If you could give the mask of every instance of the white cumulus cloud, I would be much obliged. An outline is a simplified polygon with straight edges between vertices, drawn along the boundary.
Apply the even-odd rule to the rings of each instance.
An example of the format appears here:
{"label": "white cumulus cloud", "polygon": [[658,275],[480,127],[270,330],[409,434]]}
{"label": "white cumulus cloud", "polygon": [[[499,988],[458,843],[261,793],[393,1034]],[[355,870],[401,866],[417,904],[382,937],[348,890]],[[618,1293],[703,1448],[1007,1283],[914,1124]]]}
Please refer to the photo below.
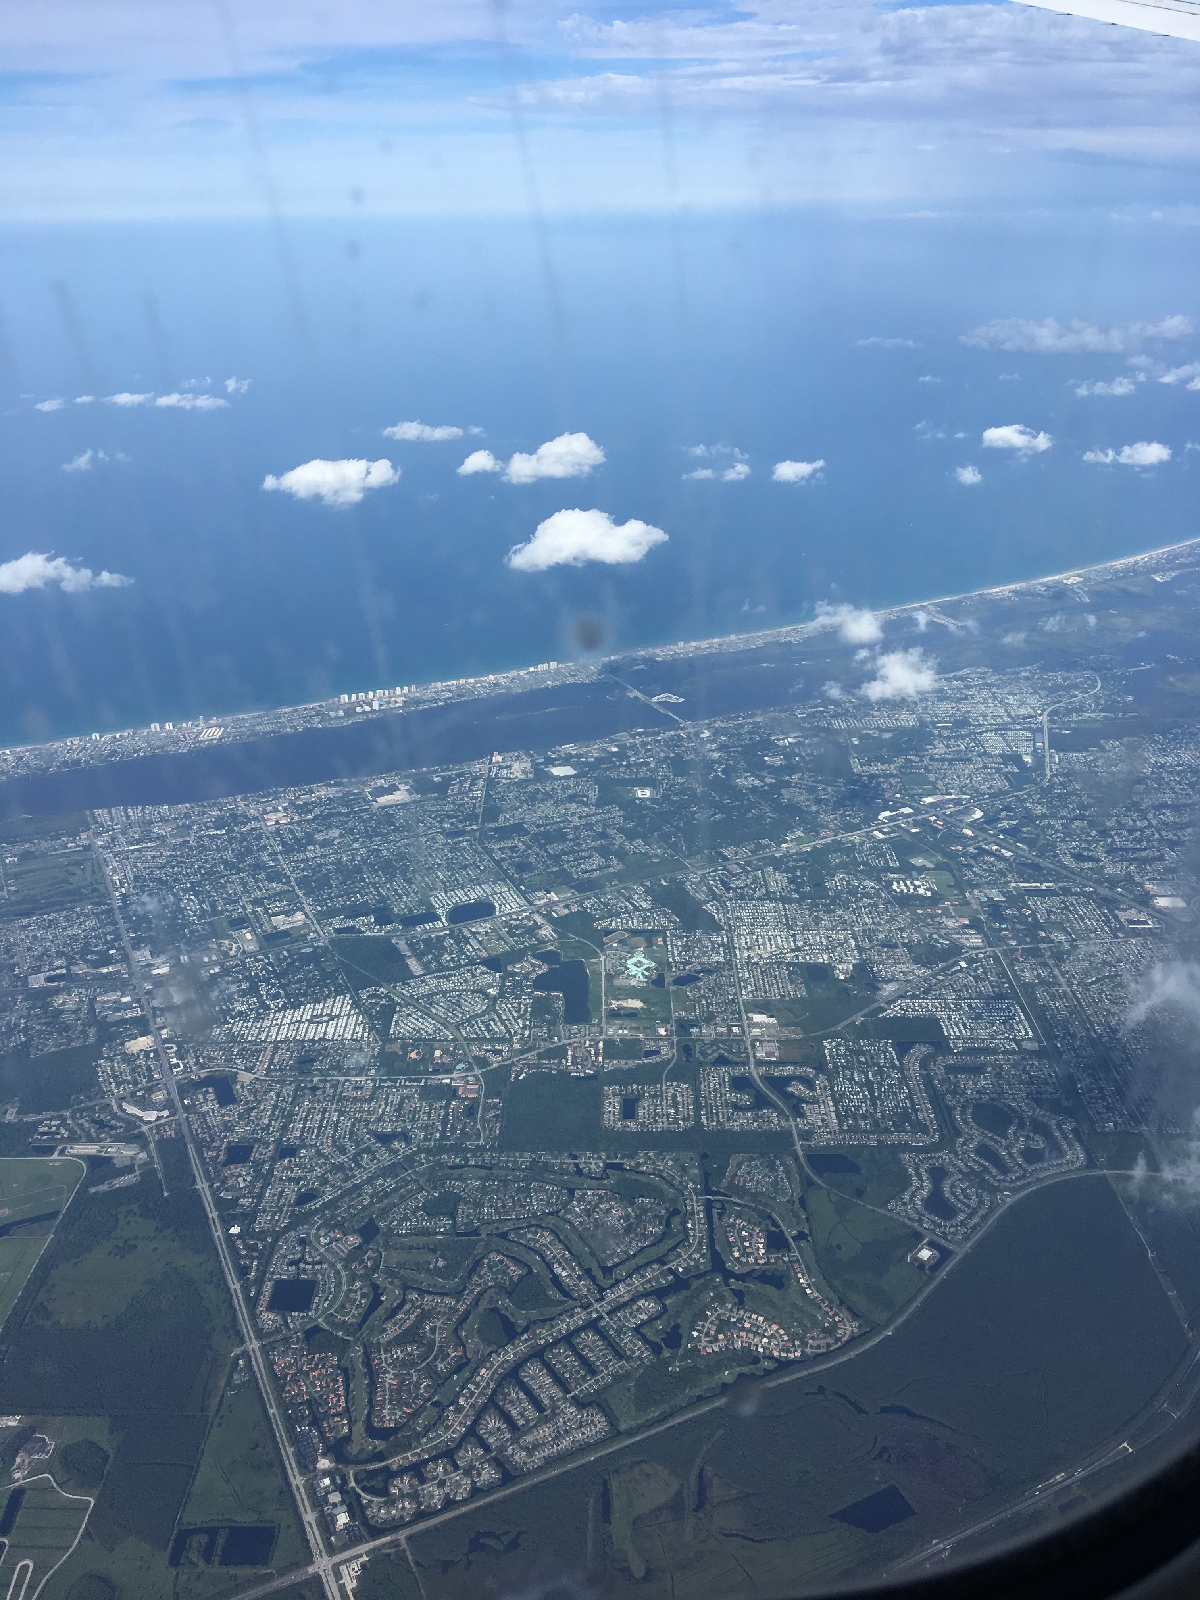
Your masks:
{"label": "white cumulus cloud", "polygon": [[252,380],[233,376],[225,379],[224,386],[227,394],[245,394],[251,385]]}
{"label": "white cumulus cloud", "polygon": [[532,454],[516,453],[509,460],[504,475],[509,484],[526,484],[542,479],[562,479],[587,476],[594,467],[604,463],[606,458],[603,449],[584,432],[562,434],[543,444]]}
{"label": "white cumulus cloud", "polygon": [[261,485],[264,490],[283,491],[300,499],[319,498],[326,506],[345,507],[360,502],[366,491],[393,485],[401,474],[386,458],[372,462],[361,459],[326,460],[318,458],[303,464],[279,476],[268,474]]}
{"label": "white cumulus cloud", "polygon": [[383,434],[398,441],[415,442],[440,442],[458,439],[463,436],[463,429],[455,426],[431,426],[418,421],[405,421],[383,429]]}
{"label": "white cumulus cloud", "polygon": [[1040,453],[1050,449],[1053,442],[1051,436],[1044,432],[1035,433],[1024,425],[1012,424],[984,429],[981,442],[985,448],[1010,449],[1023,454]]}
{"label": "white cumulus cloud", "polygon": [[823,469],[825,465],[824,458],[813,461],[784,460],[775,464],[772,475],[772,481],[786,483],[802,483],[808,481]]}
{"label": "white cumulus cloud", "polygon": [[557,565],[579,565],[592,560],[614,565],[640,561],[652,547],[667,541],[668,535],[662,530],[639,520],[616,524],[608,514],[600,510],[562,509],[561,510],[540,523],[530,541],[511,549],[506,559],[509,566],[522,571],[541,571]]}
{"label": "white cumulus cloud", "polygon": [[1200,362],[1191,362],[1168,370],[1158,378],[1161,383],[1169,385],[1185,384],[1189,390],[1200,390]]}
{"label": "white cumulus cloud", "polygon": [[683,481],[711,481],[716,478],[716,474],[714,470],[706,467],[693,470],[682,475]]}
{"label": "white cumulus cloud", "polygon": [[62,398],[54,398],[36,403],[34,409],[43,412],[55,412],[64,408],[65,402]]}
{"label": "white cumulus cloud", "polygon": [[818,601],[816,608],[816,620],[823,625],[835,628],[843,642],[863,645],[878,642],[882,637],[882,628],[875,614],[868,609],[860,609],[845,603],[834,605]]}
{"label": "white cumulus cloud", "polygon": [[1193,1022],[1200,1023],[1200,966],[1193,962],[1176,961],[1154,964],[1143,976],[1138,986],[1139,993],[1126,1017],[1126,1026],[1141,1024],[1157,1011],[1172,1010],[1181,1013]]}
{"label": "white cumulus cloud", "polygon": [[481,449],[470,454],[457,469],[458,475],[470,475],[499,472],[503,470],[503,463],[496,458],[489,450]]}
{"label": "white cumulus cloud", "polygon": [[955,469],[955,476],[960,485],[967,486],[973,486],[979,484],[982,480],[982,475],[976,466],[970,464]]}
{"label": "white cumulus cloud", "polygon": [[1136,388],[1135,382],[1127,377],[1121,376],[1109,382],[1098,381],[1084,382],[1075,387],[1076,396],[1082,398],[1096,396],[1123,397],[1133,394]]}
{"label": "white cumulus cloud", "polygon": [[1064,326],[1052,317],[1040,321],[1018,318],[995,319],[959,337],[962,343],[974,348],[1043,354],[1121,354],[1138,349],[1147,342],[1184,339],[1192,334],[1195,325],[1189,316],[1175,315],[1163,318],[1157,323],[1135,322],[1104,329],[1077,319]]}
{"label": "white cumulus cloud", "polygon": [[907,698],[911,699],[935,689],[938,680],[934,661],[919,648],[879,654],[875,662],[876,676],[863,685],[861,692],[870,701]]}
{"label": "white cumulus cloud", "polygon": [[90,471],[95,459],[106,459],[102,451],[98,453],[89,447],[73,459],[63,464],[62,470],[69,473],[73,473]]}
{"label": "white cumulus cloud", "polygon": [[1097,449],[1086,452],[1083,459],[1090,464],[1118,464],[1137,467],[1152,467],[1170,460],[1172,455],[1170,447],[1154,441],[1140,441],[1123,447],[1118,451],[1111,449],[1101,450]]}
{"label": "white cumulus cloud", "polygon": [[737,482],[742,481],[751,475],[751,468],[743,461],[739,461],[723,471],[721,475],[722,481],[729,482]]}
{"label": "white cumulus cloud", "polygon": [[207,411],[228,408],[229,402],[224,399],[206,394],[174,392],[158,396],[154,401],[155,407],[162,408]]}
{"label": "white cumulus cloud", "polygon": [[125,587],[133,581],[122,575],[105,570],[96,575],[89,568],[73,566],[66,559],[46,553],[29,552],[19,558],[0,564],[0,594],[14,595],[56,584],[66,593],[75,593],[94,588]]}
{"label": "white cumulus cloud", "polygon": [[154,399],[153,393],[136,393],[124,391],[106,397],[107,403],[123,408],[131,408],[146,405]]}
{"label": "white cumulus cloud", "polygon": [[90,394],[85,394],[76,397],[74,403],[77,405],[86,405],[95,403],[95,396]]}

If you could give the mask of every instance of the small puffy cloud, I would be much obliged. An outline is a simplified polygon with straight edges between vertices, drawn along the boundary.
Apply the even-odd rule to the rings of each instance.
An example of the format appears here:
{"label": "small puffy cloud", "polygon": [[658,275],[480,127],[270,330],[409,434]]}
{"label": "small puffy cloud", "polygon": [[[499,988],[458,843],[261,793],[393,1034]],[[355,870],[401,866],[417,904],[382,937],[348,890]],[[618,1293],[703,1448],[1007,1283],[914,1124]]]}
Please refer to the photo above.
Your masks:
{"label": "small puffy cloud", "polygon": [[105,459],[104,453],[88,448],[73,459],[63,464],[62,470],[69,473],[87,472],[91,470],[94,460],[99,459]]}
{"label": "small puffy cloud", "polygon": [[1200,390],[1200,362],[1191,362],[1168,370],[1159,377],[1159,382],[1169,385],[1175,385],[1183,383],[1191,390]]}
{"label": "small puffy cloud", "polygon": [[463,436],[463,429],[455,426],[431,426],[418,421],[405,421],[383,429],[384,436],[403,442],[441,442],[458,439]]}
{"label": "small puffy cloud", "polygon": [[489,450],[481,449],[470,454],[457,469],[458,475],[470,475],[499,472],[503,470],[503,463],[496,458]]}
{"label": "small puffy cloud", "polygon": [[1121,376],[1109,382],[1098,381],[1084,382],[1076,386],[1075,391],[1076,396],[1082,398],[1097,396],[1122,397],[1133,394],[1137,388],[1135,382],[1127,377]]}
{"label": "small puffy cloud", "polygon": [[1022,454],[1040,453],[1052,448],[1052,437],[1043,431],[1036,434],[1024,425],[1012,424],[985,429],[982,436],[982,445],[987,448],[1014,450]]}
{"label": "small puffy cloud", "polygon": [[816,619],[822,625],[835,628],[843,642],[854,644],[872,644],[882,639],[882,628],[875,614],[868,609],[860,609],[847,604],[831,605],[825,602],[818,602],[816,609]]}
{"label": "small puffy cloud", "polygon": [[1172,455],[1170,447],[1154,441],[1141,441],[1124,446],[1118,452],[1112,449],[1087,451],[1083,458],[1087,463],[1108,465],[1115,464],[1145,468],[1156,466],[1170,460]]}
{"label": "small puffy cloud", "polygon": [[919,347],[916,342],[911,339],[902,337],[871,336],[854,341],[854,348],[873,348],[896,349],[901,348],[914,349]]}
{"label": "small puffy cloud", "polygon": [[206,394],[175,392],[158,396],[153,403],[159,408],[208,411],[228,408],[229,402],[224,399]]}
{"label": "small puffy cloud", "polygon": [[135,393],[124,391],[106,397],[106,402],[121,408],[129,408],[138,407],[150,403],[154,398],[153,393]]}
{"label": "small puffy cloud", "polygon": [[89,394],[76,396],[74,403],[77,405],[88,405],[94,403],[96,396]]}
{"label": "small puffy cloud", "polygon": [[864,697],[872,701],[892,699],[914,698],[935,688],[938,680],[934,661],[919,648],[880,654],[876,659],[876,676],[864,684],[861,691]]}
{"label": "small puffy cloud", "polygon": [[327,507],[346,507],[360,502],[366,491],[389,486],[397,482],[400,474],[390,461],[383,459],[371,462],[361,459],[328,460],[314,459],[277,477],[269,474],[263,479],[263,490],[287,492],[299,499],[319,498]]}
{"label": "small puffy cloud", "polygon": [[1051,317],[1038,321],[1019,318],[995,319],[959,337],[961,342],[973,348],[1042,354],[1124,354],[1152,341],[1184,339],[1192,334],[1194,325],[1190,317],[1175,314],[1156,323],[1136,322],[1104,329],[1077,319],[1064,326]]}
{"label": "small puffy cloud", "polygon": [[65,402],[62,398],[53,398],[36,403],[34,409],[45,413],[58,411],[64,408]]}
{"label": "small puffy cloud", "polygon": [[959,484],[965,486],[973,486],[979,484],[982,480],[982,473],[973,465],[969,464],[955,469],[955,476]]}
{"label": "small puffy cloud", "polygon": [[942,381],[940,377],[929,374],[919,376],[917,380],[919,383],[934,384],[938,384]]}
{"label": "small puffy cloud", "polygon": [[1003,635],[1001,641],[1004,645],[1012,647],[1019,647],[1025,644],[1027,635],[1024,631],[1012,631]]}
{"label": "small puffy cloud", "polygon": [[722,458],[733,458],[732,464],[721,470],[710,467],[699,467],[682,475],[684,481],[713,481],[719,478],[722,482],[741,482],[752,474],[745,452],[735,447],[724,445],[702,445],[685,447],[685,453],[693,458],[718,460]]}
{"label": "small puffy cloud", "polygon": [[0,594],[15,595],[56,584],[66,593],[75,593],[94,588],[128,587],[132,580],[122,575],[105,571],[95,574],[89,568],[72,566],[66,559],[45,553],[29,553],[0,565]]}
{"label": "small puffy cloud", "polygon": [[821,692],[824,698],[833,701],[839,701],[846,698],[845,692],[841,685],[835,680],[829,680],[824,684]]}
{"label": "small puffy cloud", "polygon": [[587,476],[593,468],[606,462],[604,451],[585,432],[563,434],[543,444],[532,454],[515,453],[509,461],[504,474],[507,483],[526,484],[542,479],[563,479]]}
{"label": "small puffy cloud", "polygon": [[617,525],[605,511],[576,509],[563,509],[539,524],[532,538],[525,544],[513,547],[506,558],[508,565],[520,571],[540,571],[559,565],[577,566],[593,560],[613,565],[639,562],[652,547],[667,541],[668,534],[638,519]]}
{"label": "small puffy cloud", "polygon": [[824,468],[825,462],[823,458],[811,462],[807,461],[784,460],[775,464],[772,474],[772,481],[786,483],[806,483]]}
{"label": "small puffy cloud", "polygon": [[1126,1026],[1141,1024],[1156,1012],[1171,1011],[1182,1015],[1192,1022],[1200,1024],[1200,967],[1191,962],[1170,961],[1153,965],[1139,982],[1137,993],[1126,1018]]}
{"label": "small puffy cloud", "polygon": [[225,379],[224,386],[227,394],[245,394],[251,385],[252,380],[233,376]]}

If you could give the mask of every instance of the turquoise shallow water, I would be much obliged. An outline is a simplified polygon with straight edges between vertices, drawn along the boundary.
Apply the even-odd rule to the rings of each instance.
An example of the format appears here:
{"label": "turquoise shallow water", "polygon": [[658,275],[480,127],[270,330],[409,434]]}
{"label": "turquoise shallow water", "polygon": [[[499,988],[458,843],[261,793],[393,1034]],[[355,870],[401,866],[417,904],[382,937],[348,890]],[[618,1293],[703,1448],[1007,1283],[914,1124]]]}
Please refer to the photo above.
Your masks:
{"label": "turquoise shallow water", "polygon": [[[1148,231],[1080,214],[1056,219],[846,219],[801,215],[554,225],[544,254],[523,224],[294,225],[281,236],[253,226],[10,230],[0,235],[5,341],[0,378],[1,563],[34,549],[133,577],[128,588],[0,594],[0,742],[186,718],[579,655],[582,640],[601,653],[796,621],[822,599],[881,605],[1051,572],[1192,536],[1199,395],[1156,381],[1158,370],[1193,358],[1197,339],[1143,345],[1155,368],[1140,382],[1123,352],[1047,356],[971,348],[959,336],[993,317],[1082,318],[1102,327],[1195,312],[1197,230]],[[574,506],[647,521],[670,535],[638,564],[513,572],[503,557],[553,511]],[[470,448],[524,452],[565,431],[586,431],[607,457],[588,478],[517,486],[454,471]],[[313,458],[388,457],[401,479],[342,512],[260,490],[263,478]],[[253,382],[217,411],[72,403],[79,394],[174,393],[188,379],[221,398],[232,374]],[[1151,471],[1086,464],[1083,454],[1140,440],[1168,443],[1173,460]],[[1052,448],[1027,456],[981,447],[983,429],[1013,422],[1051,434]],[[382,427],[412,418],[485,431],[437,445],[388,440]],[[774,462],[823,459],[822,473],[803,486],[770,481]],[[1131,396],[1078,398],[1078,385],[1133,375]],[[965,489],[953,469],[970,463],[983,481]],[[751,470],[743,481],[720,481],[737,460]],[[699,465],[714,469],[714,481],[684,480]],[[38,412],[35,402],[62,396],[62,410]],[[91,449],[86,471],[63,467]]]}

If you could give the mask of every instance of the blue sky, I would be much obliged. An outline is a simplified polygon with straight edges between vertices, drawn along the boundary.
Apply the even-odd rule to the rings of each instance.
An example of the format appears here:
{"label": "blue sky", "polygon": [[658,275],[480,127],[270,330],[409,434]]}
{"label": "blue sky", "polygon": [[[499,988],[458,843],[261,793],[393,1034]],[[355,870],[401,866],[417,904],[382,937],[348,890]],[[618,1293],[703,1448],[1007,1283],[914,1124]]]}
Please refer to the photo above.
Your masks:
{"label": "blue sky", "polygon": [[1122,204],[1194,205],[1200,47],[1015,5],[898,6],[862,0],[767,0],[759,5],[668,8],[408,0],[384,6],[373,0],[254,0],[248,4],[144,0],[4,0],[0,13],[7,54],[0,89],[0,217],[34,219],[166,217],[515,215],[833,203],[909,207],[1111,200],[1115,167]]}
{"label": "blue sky", "polygon": [[[606,651],[784,623],[826,604],[885,605],[1123,555],[1194,534],[1194,473],[1200,470],[1200,47],[1007,3],[905,7],[862,0],[771,0],[745,9],[227,0],[0,0],[6,67],[0,95],[0,742],[297,701],[376,685],[459,675],[575,654],[579,618],[600,618]],[[552,447],[580,469],[522,478],[518,463]],[[387,431],[415,419],[462,432],[435,442]],[[489,471],[458,471],[479,450]]]}

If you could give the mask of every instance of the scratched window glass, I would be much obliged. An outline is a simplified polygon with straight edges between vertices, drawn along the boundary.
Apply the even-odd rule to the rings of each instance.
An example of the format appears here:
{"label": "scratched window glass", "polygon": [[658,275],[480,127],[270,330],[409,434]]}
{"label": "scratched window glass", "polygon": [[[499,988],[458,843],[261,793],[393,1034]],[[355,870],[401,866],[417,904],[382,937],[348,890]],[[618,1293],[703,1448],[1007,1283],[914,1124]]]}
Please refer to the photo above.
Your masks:
{"label": "scratched window glass", "polygon": [[1026,1542],[1104,1506],[1192,1443],[1200,1286],[1200,548],[1194,518],[1200,453],[1200,26],[1193,3],[1103,0],[1060,11],[1014,1],[746,0],[740,5],[224,0],[0,0],[0,1095],[0,1594],[81,1600],[286,1593],[293,1600],[553,1595],[743,1600],[919,1578]]}

